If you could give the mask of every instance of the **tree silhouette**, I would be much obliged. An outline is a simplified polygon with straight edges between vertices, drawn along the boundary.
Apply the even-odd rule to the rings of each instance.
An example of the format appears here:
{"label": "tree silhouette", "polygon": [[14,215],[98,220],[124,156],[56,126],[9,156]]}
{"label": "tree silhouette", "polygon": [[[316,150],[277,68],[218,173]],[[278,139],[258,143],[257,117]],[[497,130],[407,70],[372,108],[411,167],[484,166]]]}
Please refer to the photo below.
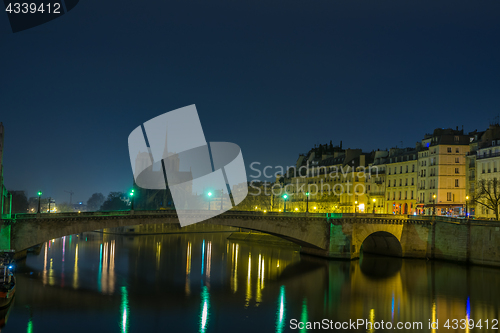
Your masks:
{"label": "tree silhouette", "polygon": [[101,193],[94,193],[87,201],[87,211],[95,211],[99,210],[103,203],[104,203],[105,199],[104,195]]}
{"label": "tree silhouette", "polygon": [[475,204],[483,205],[482,206],[492,210],[495,214],[497,220],[499,220],[500,191],[500,183],[497,178],[494,178],[490,180],[482,180],[478,181],[477,187],[471,202]]}

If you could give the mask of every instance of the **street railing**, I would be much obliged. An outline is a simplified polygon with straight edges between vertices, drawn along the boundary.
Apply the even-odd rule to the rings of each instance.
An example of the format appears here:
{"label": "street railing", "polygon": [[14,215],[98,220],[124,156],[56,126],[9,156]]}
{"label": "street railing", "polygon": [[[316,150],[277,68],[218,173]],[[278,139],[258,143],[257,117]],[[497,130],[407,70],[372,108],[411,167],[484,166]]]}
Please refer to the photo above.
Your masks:
{"label": "street railing", "polygon": [[[500,224],[500,221],[482,220],[477,220],[472,218],[460,217],[454,217],[434,215],[381,214],[375,213],[322,213],[304,212],[246,211],[231,210],[220,213],[226,216],[246,216],[250,217],[255,216],[290,217],[301,218],[307,217],[312,218],[334,219],[347,218],[393,219],[413,221],[422,220],[464,224],[469,223],[476,225],[482,224],[483,225]],[[18,221],[35,219],[72,218],[106,217],[133,216],[138,216],[150,215],[163,216],[168,215],[174,217],[178,216],[176,210],[144,210],[136,211],[124,210],[122,211],[104,211],[92,212],[70,213],[54,213],[32,214],[12,214],[12,219]],[[189,214],[196,215],[203,215],[210,211],[206,210],[200,210],[198,211],[189,211]],[[212,213],[218,210],[211,210]],[[212,215],[209,217],[216,217]]]}

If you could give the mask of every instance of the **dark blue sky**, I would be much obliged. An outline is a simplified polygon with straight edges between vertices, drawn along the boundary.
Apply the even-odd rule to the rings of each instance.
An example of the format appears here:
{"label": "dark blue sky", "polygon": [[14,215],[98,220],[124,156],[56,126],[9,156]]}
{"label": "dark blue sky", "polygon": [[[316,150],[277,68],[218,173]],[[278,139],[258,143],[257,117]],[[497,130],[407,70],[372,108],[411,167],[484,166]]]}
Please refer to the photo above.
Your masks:
{"label": "dark blue sky", "polygon": [[411,146],[434,128],[464,126],[465,130],[484,129],[500,111],[500,2],[496,0],[472,1],[370,0],[206,1],[146,1],[84,0],[68,13],[46,24],[15,34],[10,32],[5,14],[0,15],[0,119],[6,127],[4,175],[9,190],[27,190],[32,197],[39,189],[60,202],[70,200],[64,190],[74,190],[74,201],[86,201],[93,192],[127,191],[133,183],[127,144],[128,134],[141,123],[165,112],[196,103],[207,141],[230,141],[241,146],[246,164],[257,161],[265,165],[292,165],[297,157],[315,144],[343,140],[344,148],[383,149],[399,145]]}

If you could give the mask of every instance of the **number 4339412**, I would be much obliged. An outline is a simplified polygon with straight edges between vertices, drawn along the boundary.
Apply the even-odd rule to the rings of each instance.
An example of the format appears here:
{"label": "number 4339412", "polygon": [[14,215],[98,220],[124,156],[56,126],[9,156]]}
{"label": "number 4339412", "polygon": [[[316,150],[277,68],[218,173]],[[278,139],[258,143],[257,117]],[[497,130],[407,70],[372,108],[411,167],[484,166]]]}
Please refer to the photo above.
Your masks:
{"label": "number 4339412", "polygon": [[498,319],[486,320],[460,319],[462,320],[454,319],[448,319],[443,326],[448,329],[467,329],[467,328],[471,329],[476,328],[483,329],[489,329],[498,330],[499,328],[498,323]]}
{"label": "number 4339412", "polygon": [[61,3],[43,3],[39,4],[35,3],[8,3],[6,10],[8,13],[12,13],[16,14],[20,13],[24,14],[31,13],[40,13],[57,14],[61,14]]}

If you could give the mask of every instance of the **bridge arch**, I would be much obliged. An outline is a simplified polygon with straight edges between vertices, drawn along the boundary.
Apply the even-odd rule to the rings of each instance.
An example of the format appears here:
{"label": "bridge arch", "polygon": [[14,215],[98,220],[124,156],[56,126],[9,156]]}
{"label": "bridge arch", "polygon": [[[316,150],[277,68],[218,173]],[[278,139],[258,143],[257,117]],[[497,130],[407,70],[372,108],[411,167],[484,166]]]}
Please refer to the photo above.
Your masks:
{"label": "bridge arch", "polygon": [[365,238],[361,245],[360,250],[367,253],[384,255],[398,257],[403,257],[403,251],[402,246],[399,239],[393,234],[389,232],[385,231],[378,231],[371,234]]}
{"label": "bridge arch", "polygon": [[353,253],[354,257],[359,257],[360,251],[379,254],[399,257],[403,256],[403,244],[401,243],[403,230],[403,223],[392,222],[394,223],[376,223],[372,224],[368,223],[363,223],[357,224],[353,229],[352,235]]}

